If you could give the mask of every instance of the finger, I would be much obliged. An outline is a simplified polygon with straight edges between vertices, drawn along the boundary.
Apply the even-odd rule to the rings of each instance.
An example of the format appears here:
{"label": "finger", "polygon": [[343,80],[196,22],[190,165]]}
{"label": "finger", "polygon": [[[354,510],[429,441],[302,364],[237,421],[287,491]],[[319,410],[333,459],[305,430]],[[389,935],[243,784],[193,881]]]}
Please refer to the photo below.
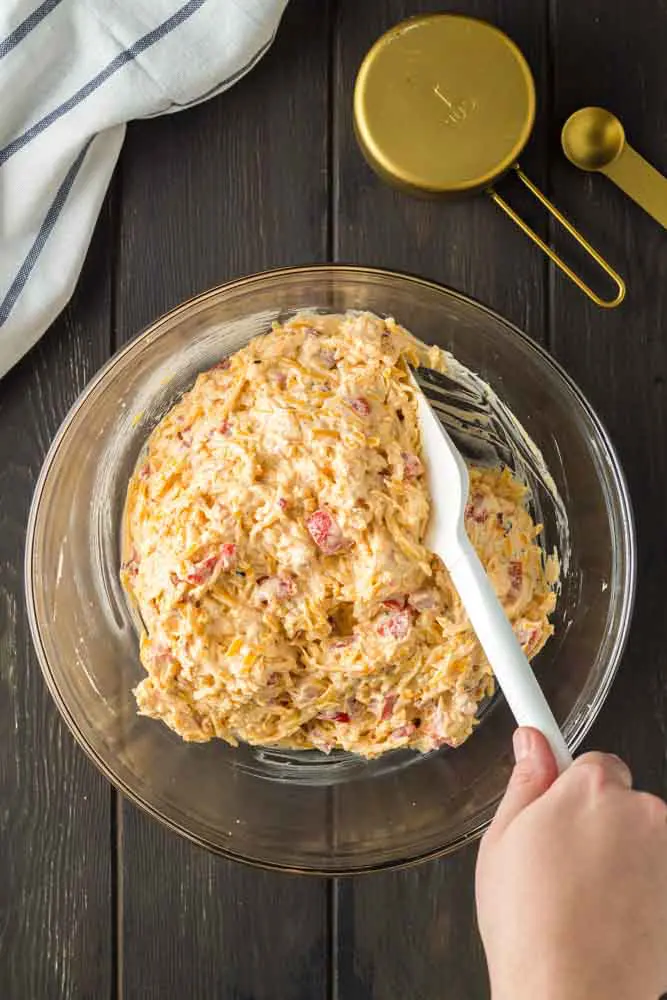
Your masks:
{"label": "finger", "polygon": [[505,794],[499,806],[489,832],[492,839],[503,832],[516,817],[529,805],[543,795],[558,777],[558,767],[552,751],[545,737],[537,730],[525,726],[516,730],[513,740],[516,762]]}
{"label": "finger", "polygon": [[578,769],[587,769],[598,784],[613,784],[629,790],[632,786],[632,774],[627,764],[616,755],[592,751],[584,754],[575,759],[570,769],[574,776],[578,776]]}
{"label": "finger", "polygon": [[634,792],[635,798],[640,802],[645,814],[653,824],[661,826],[667,834],[667,803],[662,799],[655,795],[645,792]]}

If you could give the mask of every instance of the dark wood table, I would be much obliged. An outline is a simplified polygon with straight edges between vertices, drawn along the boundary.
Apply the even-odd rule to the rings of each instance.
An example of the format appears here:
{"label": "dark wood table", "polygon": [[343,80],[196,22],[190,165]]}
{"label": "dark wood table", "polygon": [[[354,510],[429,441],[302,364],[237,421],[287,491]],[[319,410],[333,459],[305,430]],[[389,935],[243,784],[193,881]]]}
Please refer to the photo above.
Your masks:
{"label": "dark wood table", "polygon": [[[474,846],[450,858],[401,872],[332,881],[259,872],[211,856],[166,831],[118,796],[74,744],[45,688],[31,645],[23,598],[23,546],[28,507],[43,456],[65,412],[100,365],[148,322],[187,297],[239,275],[276,266],[330,260],[363,263],[419,273],[469,293],[495,308],[546,345],[577,381],[605,422],[621,455],[634,499],[639,539],[639,586],[632,634],[623,665],[588,743],[625,755],[640,787],[667,794],[667,677],[665,587],[667,553],[667,234],[601,176],[580,174],[563,159],[558,140],[561,122],[577,107],[596,103],[618,112],[636,148],[667,172],[667,97],[664,47],[667,30],[666,0],[532,0],[461,0],[457,9],[496,22],[520,44],[535,72],[539,101],[537,126],[523,161],[527,171],[581,227],[628,279],[628,301],[615,311],[597,309],[566,281],[486,198],[451,204],[413,201],[386,188],[368,171],[357,149],[351,127],[351,89],[362,55],[382,31],[416,10],[439,9],[438,2],[291,0],[275,45],[259,67],[228,93],[186,113],[132,124],[74,299],[44,339],[0,384],[0,996],[5,1000],[152,998],[236,1000],[464,1000],[487,997],[486,973],[473,908]],[[510,184],[508,193],[542,235],[564,246],[543,213]]]}

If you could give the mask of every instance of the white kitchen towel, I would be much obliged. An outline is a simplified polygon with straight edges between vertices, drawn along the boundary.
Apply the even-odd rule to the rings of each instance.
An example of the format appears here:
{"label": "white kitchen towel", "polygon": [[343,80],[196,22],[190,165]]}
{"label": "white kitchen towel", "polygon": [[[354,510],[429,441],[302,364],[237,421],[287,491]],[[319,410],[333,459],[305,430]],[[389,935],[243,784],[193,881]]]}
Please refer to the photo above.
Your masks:
{"label": "white kitchen towel", "polygon": [[181,110],[220,93],[249,71],[271,44],[287,0],[42,0],[0,0],[0,335],[0,378],[40,337],[68,301],[74,289],[124,137],[126,121]]}

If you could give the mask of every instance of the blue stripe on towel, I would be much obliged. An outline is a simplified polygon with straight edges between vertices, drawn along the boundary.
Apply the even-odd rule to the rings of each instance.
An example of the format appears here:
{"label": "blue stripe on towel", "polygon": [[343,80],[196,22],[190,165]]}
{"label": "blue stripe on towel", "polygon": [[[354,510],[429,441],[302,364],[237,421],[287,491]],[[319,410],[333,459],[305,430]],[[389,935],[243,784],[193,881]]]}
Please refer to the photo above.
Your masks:
{"label": "blue stripe on towel", "polygon": [[0,150],[0,166],[56,121],[83,101],[119,70],[132,61],[144,51],[162,39],[186,20],[204,4],[207,0],[189,0],[180,9],[154,29],[143,36],[131,46],[123,50],[101,71],[67,100],[53,110],[25,132]]}
{"label": "blue stripe on towel", "polygon": [[90,145],[95,137],[93,136],[86,144],[68,171],[43,221],[39,231],[31,247],[4,298],[0,305],[0,326],[4,325],[23,290],[46,242],[57,222],[71,189],[80,170]]}
{"label": "blue stripe on towel", "polygon": [[61,0],[44,0],[44,2],[29,15],[0,43],[0,59],[7,55],[14,48],[56,7],[61,3]]}

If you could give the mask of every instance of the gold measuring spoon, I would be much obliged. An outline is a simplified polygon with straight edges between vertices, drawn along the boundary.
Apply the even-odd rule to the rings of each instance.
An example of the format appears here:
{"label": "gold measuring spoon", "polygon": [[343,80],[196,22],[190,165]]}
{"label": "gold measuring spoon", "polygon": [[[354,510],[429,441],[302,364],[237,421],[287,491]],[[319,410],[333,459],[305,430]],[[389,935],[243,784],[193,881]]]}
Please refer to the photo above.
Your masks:
{"label": "gold measuring spoon", "polygon": [[661,174],[627,143],[623,126],[618,118],[607,110],[597,107],[586,107],[575,112],[564,124],[561,139],[564,153],[573,164],[583,170],[602,172],[659,223],[667,229],[667,178]]}
{"label": "gold measuring spoon", "polygon": [[[519,168],[518,159],[530,137],[535,117],[535,87],[531,71],[521,51],[509,37],[489,23],[462,15],[438,14],[412,17],[385,33],[369,50],[359,70],[354,91],[354,125],[361,150],[372,168],[385,180],[413,194],[449,197],[485,192],[595,304],[608,308],[620,304],[626,294],[623,280]],[[496,191],[495,184],[511,170],[601,268],[617,287],[612,299],[602,299],[551,248]]]}

